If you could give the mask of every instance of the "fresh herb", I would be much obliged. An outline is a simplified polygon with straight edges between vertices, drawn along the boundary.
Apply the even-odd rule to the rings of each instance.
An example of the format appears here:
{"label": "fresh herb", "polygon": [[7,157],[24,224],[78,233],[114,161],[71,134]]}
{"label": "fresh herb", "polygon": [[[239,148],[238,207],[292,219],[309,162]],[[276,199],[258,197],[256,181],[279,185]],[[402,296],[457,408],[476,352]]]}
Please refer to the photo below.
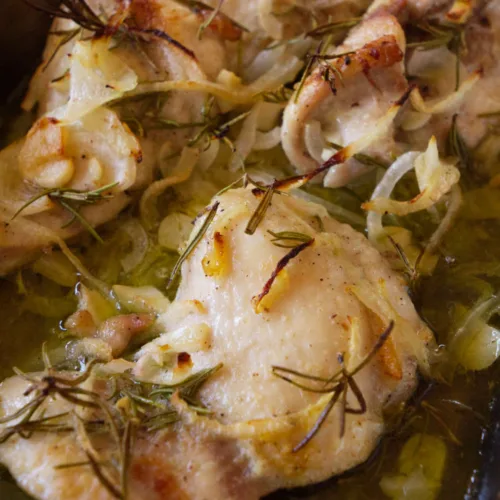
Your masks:
{"label": "fresh herb", "polygon": [[314,38],[322,38],[328,35],[332,35],[343,34],[349,29],[357,25],[361,21],[362,17],[357,17],[349,19],[338,22],[331,22],[324,24],[318,26],[311,30],[306,33],[306,36]]}
{"label": "fresh herb", "polygon": [[[343,84],[343,77],[342,73],[338,67],[330,63],[329,61],[336,60],[344,58],[344,62],[348,62],[351,55],[357,53],[354,51],[350,51],[342,53],[330,55],[325,54],[324,50],[319,54],[313,54],[309,56],[317,62],[319,63],[319,70],[322,78],[329,85],[333,95],[337,95],[337,89],[336,84],[337,80]],[[364,76],[367,76],[366,71]]]}
{"label": "fresh herb", "polygon": [[[443,46],[447,46],[458,36],[460,36],[460,29],[454,26],[446,26],[434,24],[427,22],[420,23],[412,25],[420,32],[418,40],[410,41],[406,44],[408,48],[415,48],[421,50],[429,50]],[[422,40],[422,34],[426,37]]]}
{"label": "fresh herb", "polygon": [[[181,50],[194,59],[194,53],[179,42],[171,37],[166,33],[157,29],[145,29],[134,27],[129,17],[127,10],[118,12],[119,15],[110,17],[109,23],[105,21],[97,14],[92,9],[85,0],[61,0],[59,7],[55,6],[50,0],[25,0],[26,3],[35,9],[54,17],[71,20],[81,28],[92,33],[95,38],[104,37],[102,36],[113,38],[118,44],[126,40],[131,42],[136,45],[139,42],[146,41],[150,37],[165,41]],[[56,52],[65,44],[60,43]],[[71,36],[71,32],[67,32],[66,37]],[[75,33],[72,37],[76,36],[79,33]],[[54,53],[51,58],[55,57]]]}
{"label": "fresh herb", "polygon": [[[334,154],[326,161],[321,165],[308,173],[274,181],[273,186],[276,191],[280,191],[300,188],[319,175],[336,165],[343,163],[353,156],[352,147],[349,145]],[[408,99],[414,86],[409,86],[403,95],[393,104],[392,108],[398,111]]]}
{"label": "fresh herb", "polygon": [[[274,375],[291,384],[305,391],[321,394],[332,394],[313,426],[302,440],[293,448],[293,452],[297,452],[306,446],[318,432],[334,406],[340,401],[342,405],[340,436],[344,436],[346,414],[364,414],[367,409],[366,401],[360,388],[353,377],[369,364],[387,340],[394,327],[394,321],[391,321],[385,331],[380,335],[370,353],[351,371],[347,370],[344,365],[343,355],[339,355],[339,362],[342,368],[329,378],[314,376],[279,366],[273,366],[272,370]],[[360,407],[352,408],[347,405],[347,396],[350,389]],[[314,386],[308,384],[313,382]]]}
{"label": "fresh herb", "polygon": [[333,95],[336,96],[337,94],[337,85],[336,87],[337,78],[342,84],[343,80],[342,74],[339,69],[332,65],[322,62],[320,65],[320,73],[323,80],[328,84]]}
{"label": "fresh herb", "polygon": [[179,258],[174,267],[170,276],[167,286],[168,289],[171,286],[175,279],[183,263],[189,256],[203,237],[208,229],[216,214],[219,206],[218,200],[209,210],[209,212],[199,230],[196,234],[191,240]]}
{"label": "fresh herb", "polygon": [[276,246],[284,248],[294,248],[302,243],[307,243],[314,239],[310,236],[302,233],[290,231],[275,232],[268,230],[267,232],[273,236],[272,243]]}
{"label": "fresh herb", "polygon": [[[202,23],[206,25],[201,32],[202,35],[204,28],[205,29],[218,17],[220,17],[231,24],[236,28],[241,31],[246,32],[250,32],[247,28],[225,14],[220,11],[221,7],[224,0],[219,1],[218,5],[214,8],[214,7],[203,2],[195,0],[176,0],[180,3],[185,5],[189,8],[195,13],[203,13],[204,11],[215,12],[215,16],[213,13],[211,16],[211,21]],[[200,32],[199,33],[199,37],[201,37]]]}
{"label": "fresh herb", "polygon": [[241,181],[242,184],[244,188],[247,184],[247,174],[244,174],[244,175],[237,179],[235,181],[224,187],[219,191],[218,191],[214,197],[217,197],[223,194],[229,190],[236,187]]}
{"label": "fresh herb", "polygon": [[12,218],[14,219],[29,206],[41,198],[46,196],[52,201],[58,204],[72,215],[71,220],[62,227],[68,227],[76,221],[79,221],[85,228],[98,242],[103,243],[102,239],[88,221],[80,214],[80,207],[83,205],[89,205],[114,197],[109,191],[120,183],[115,182],[94,190],[86,191],[82,191],[69,188],[56,188],[46,189],[34,196],[19,208]]}
{"label": "fresh herb", "polygon": [[394,247],[405,268],[405,274],[412,290],[415,291],[416,286],[419,278],[420,278],[419,265],[425,253],[425,249],[421,250],[416,260],[414,265],[412,265],[405,252],[399,243],[397,243],[389,234],[388,238],[390,242]]}
{"label": "fresh herb", "polygon": [[453,115],[451,126],[448,134],[447,141],[447,151],[449,155],[457,157],[459,159],[459,163],[462,168],[470,169],[472,166],[472,160],[470,151],[458,130],[457,123],[457,114]]}
{"label": "fresh herb", "polygon": [[256,95],[259,96],[266,102],[277,104],[285,103],[289,101],[293,94],[293,90],[283,85],[282,84],[279,88],[273,91],[264,91]]}
{"label": "fresh herb", "polygon": [[[295,93],[294,102],[297,103],[301,92],[305,84],[306,80],[310,74],[313,66],[314,58],[312,57],[307,57],[306,65],[303,71],[297,87]],[[322,42],[320,42],[316,50],[316,54],[321,54]]]}
{"label": "fresh herb", "polygon": [[278,40],[271,43],[261,50],[265,51],[269,51],[281,47],[285,45],[287,46],[296,44],[301,42],[304,40],[304,36],[300,34],[300,36],[294,38],[282,40]]}
{"label": "fresh herb", "polygon": [[[149,384],[137,381],[128,374],[104,376],[107,383],[113,382],[113,391],[110,397],[82,388],[81,384],[89,380],[97,361],[91,360],[82,371],[75,374],[70,372],[60,373],[52,366],[44,344],[42,348],[42,357],[45,367],[42,376],[32,376],[15,369],[16,373],[30,383],[23,396],[33,396],[28,403],[12,414],[0,419],[0,424],[8,424],[0,434],[0,444],[17,435],[28,440],[34,433],[74,433],[78,444],[84,453],[86,460],[59,464],[54,469],[66,469],[76,467],[90,467],[101,483],[113,498],[124,500],[128,499],[128,480],[134,440],[138,428],[152,433],[179,420],[179,416],[169,400],[176,391],[195,412],[206,414],[210,413],[196,397],[204,383],[221,368],[222,364],[198,372],[174,385]],[[48,416],[43,415],[56,395],[72,406],[71,410]],[[97,433],[109,437],[109,447],[105,456],[101,446],[98,452],[92,442],[92,436]],[[74,411],[79,407],[90,409],[92,419],[85,419]],[[124,400],[128,401],[128,406],[123,404]]]}
{"label": "fresh herb", "polygon": [[341,58],[355,54],[356,54],[356,51],[349,51],[345,52],[336,54],[329,54],[331,55],[320,53],[322,54],[309,54],[307,57],[314,59],[314,60],[325,61],[335,60]]}
{"label": "fresh herb", "polygon": [[96,33],[99,36],[104,34],[107,30],[107,26],[100,18],[90,7],[85,0],[63,0],[59,1],[60,7],[54,6],[54,3],[47,0],[25,0],[26,3],[35,9],[55,17],[71,20],[82,28]]}
{"label": "fresh herb", "polygon": [[259,187],[253,190],[254,195],[259,196],[263,196],[261,200],[255,211],[249,221],[245,229],[245,233],[249,235],[253,235],[260,223],[263,219],[271,203],[273,195],[275,191],[273,184],[263,190]]}
{"label": "fresh herb", "polygon": [[188,402],[192,402],[203,384],[213,375],[223,367],[222,363],[219,364],[211,368],[204,369],[188,377],[178,384],[165,385],[153,390],[150,394],[151,397],[161,395],[166,396],[170,396],[179,391],[179,396]]}
{"label": "fresh herb", "polygon": [[444,431],[451,442],[457,446],[461,446],[462,444],[455,434],[451,429],[449,425],[441,414],[441,411],[426,401],[421,401],[420,405],[440,426]]}
{"label": "fresh herb", "polygon": [[445,25],[424,22],[413,25],[419,32],[424,34],[424,39],[420,34],[417,40],[408,42],[406,47],[421,50],[431,50],[439,47],[446,46],[456,56],[455,75],[455,89],[458,89],[460,82],[460,58],[465,42],[463,26],[457,25]]}
{"label": "fresh herb", "polygon": [[[229,138],[228,135],[232,126],[246,118],[251,112],[251,110],[242,113],[227,121],[223,122],[224,115],[217,115],[213,118],[209,118],[209,111],[204,112],[205,121],[203,126],[188,142],[188,146],[194,146],[202,141],[206,141],[203,147],[204,150],[208,149],[212,140],[219,140],[225,143],[234,154],[235,150],[235,146]],[[209,101],[213,103],[213,100]]]}
{"label": "fresh herb", "polygon": [[216,7],[212,10],[211,14],[208,17],[204,22],[200,24],[197,35],[199,40],[200,39],[201,39],[204,31],[208,28],[219,14],[224,0],[219,0]]}

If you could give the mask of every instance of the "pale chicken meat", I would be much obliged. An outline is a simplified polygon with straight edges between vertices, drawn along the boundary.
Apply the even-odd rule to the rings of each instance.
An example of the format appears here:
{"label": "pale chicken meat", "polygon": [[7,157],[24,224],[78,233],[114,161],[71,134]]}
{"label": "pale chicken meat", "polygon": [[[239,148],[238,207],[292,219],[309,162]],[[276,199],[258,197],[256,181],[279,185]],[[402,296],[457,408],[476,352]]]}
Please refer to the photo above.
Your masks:
{"label": "pale chicken meat", "polygon": [[[468,146],[475,147],[490,136],[491,120],[482,116],[498,106],[498,67],[492,55],[498,51],[498,6],[493,2],[394,2],[378,1],[371,4],[361,22],[350,31],[343,44],[328,51],[326,59],[320,61],[295,98],[288,102],[284,115],[282,131],[282,144],[289,159],[299,173],[311,172],[334,154],[335,150],[370,134],[378,125],[378,121],[410,84],[415,85],[412,97],[392,127],[365,148],[365,152],[378,162],[389,164],[404,151],[424,149],[432,136],[436,136],[441,151],[447,151],[447,139],[456,116],[456,127]],[[323,179],[326,187],[342,187],[373,168],[374,162],[365,164],[352,158],[345,163],[332,167]],[[405,32],[407,26],[413,39],[408,47]],[[389,43],[400,49],[388,51]]]}
{"label": "pale chicken meat", "polygon": [[[128,370],[138,382],[175,385],[200,370],[218,368],[202,387],[199,398],[211,413],[199,416],[175,394],[171,399],[181,421],[161,432],[137,431],[128,478],[130,498],[154,500],[162,498],[223,499],[237,498],[256,499],[275,489],[315,483],[365,462],[384,432],[384,410],[405,401],[416,387],[418,368],[426,372],[432,335],[418,316],[408,296],[402,278],[393,272],[363,235],[329,217],[322,207],[278,192],[253,235],[245,231],[261,199],[262,192],[253,188],[232,189],[216,197],[195,225],[191,239],[196,237],[210,215],[213,219],[182,267],[181,283],[175,301],[159,314],[156,327],[161,334],[138,351],[133,361],[115,360],[96,368],[97,373]],[[0,446],[0,459],[10,470],[22,488],[42,500],[112,498],[88,467],[53,469],[57,465],[85,460],[85,456],[72,433],[60,435],[37,433],[28,440],[15,436]],[[352,373],[372,353],[368,363],[354,375],[358,392],[347,391],[346,408],[361,410],[344,414],[341,405],[334,405],[317,434],[298,447],[314,426],[332,395],[307,391],[275,375],[284,369],[327,379],[343,367]],[[21,394],[30,383],[16,376],[2,383],[0,391],[2,416],[13,414],[29,400]],[[59,397],[44,404],[44,417],[70,410],[72,405]],[[284,248],[276,245],[285,231],[301,235],[301,246]],[[85,382],[82,388],[104,390],[98,376]],[[391,324],[395,325],[382,347],[374,352],[374,347]],[[106,449],[110,438],[93,438],[99,450]]]}
{"label": "pale chicken meat", "polygon": [[[473,149],[479,146],[478,153],[487,166],[487,151],[491,156],[498,148],[490,134],[492,126],[495,122],[487,115],[500,108],[500,94],[498,90],[500,81],[500,72],[495,56],[500,49],[499,31],[500,25],[500,10],[496,2],[475,2],[472,6],[468,21],[463,30],[459,65],[458,70],[459,82],[456,78],[457,68],[456,55],[445,46],[426,51],[414,50],[408,57],[407,65],[409,77],[425,92],[425,101],[434,104],[456,92],[462,93],[461,98],[456,104],[433,114],[421,123],[406,134],[401,132],[399,139],[410,144],[416,149],[421,148],[434,134],[444,149],[454,115],[456,115],[456,127],[467,146]],[[476,75],[480,77],[467,91],[462,92],[459,87]]]}
{"label": "pale chicken meat", "polygon": [[[0,235],[1,274],[5,274],[31,259],[59,238],[65,239],[82,232],[85,227],[58,203],[46,196],[31,203],[43,189],[68,189],[89,192],[110,186],[96,204],[78,207],[89,226],[96,227],[114,218],[131,201],[126,190],[143,188],[151,183],[159,170],[167,172],[176,161],[167,159],[177,154],[197,130],[190,127],[162,127],[162,121],[177,123],[199,123],[202,119],[202,109],[207,96],[202,93],[170,92],[157,106],[153,129],[146,135],[131,129],[144,118],[141,114],[142,104],[130,103],[112,108],[98,107],[120,98],[140,82],[174,80],[211,80],[227,65],[224,39],[215,31],[207,30],[202,39],[198,37],[200,16],[184,6],[169,0],[144,2],[138,0],[130,3],[124,15],[129,25],[138,30],[134,44],[129,40],[113,42],[108,36],[89,41],[89,33],[70,20],[57,18],[54,22],[41,64],[32,80],[23,106],[26,110],[36,107],[39,117],[24,140],[10,146],[0,153],[2,188],[2,219],[4,226]],[[120,1],[89,2],[89,6],[109,20],[122,14]],[[20,229],[24,220],[46,236],[38,237]],[[19,234],[23,242],[23,249],[19,244]]]}
{"label": "pale chicken meat", "polygon": [[[298,96],[289,102],[284,114],[282,133],[282,145],[288,157],[298,172],[303,173],[313,170],[335,152],[330,143],[345,146],[365,135],[374,125],[404,93],[407,86],[404,70],[405,35],[397,19],[384,9],[367,15],[361,24],[353,29],[342,45],[331,52],[333,56],[339,54],[338,58],[333,58],[331,63],[336,70],[329,70],[329,60],[319,66],[306,80]],[[332,187],[342,186],[367,169],[354,159],[335,167],[326,175],[325,185]],[[390,132],[370,152],[387,157],[397,149],[392,137]]]}

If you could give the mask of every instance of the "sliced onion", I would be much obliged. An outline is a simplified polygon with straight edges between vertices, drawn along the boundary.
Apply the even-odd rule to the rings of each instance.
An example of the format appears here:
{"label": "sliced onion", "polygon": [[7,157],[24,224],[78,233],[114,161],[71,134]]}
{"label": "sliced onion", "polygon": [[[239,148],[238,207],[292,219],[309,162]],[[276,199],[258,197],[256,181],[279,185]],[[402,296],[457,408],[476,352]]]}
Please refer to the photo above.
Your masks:
{"label": "sliced onion", "polygon": [[403,130],[408,131],[418,130],[419,129],[428,123],[431,118],[431,114],[424,113],[417,111],[407,110],[404,114],[401,120],[400,125]]}
{"label": "sliced onion", "polygon": [[124,272],[127,273],[131,271],[139,265],[144,259],[149,247],[149,238],[144,228],[137,219],[130,219],[123,224],[120,228],[122,230],[127,234],[132,244],[132,250],[124,257],[120,261]]}
{"label": "sliced onion", "polygon": [[84,359],[95,359],[104,362],[108,362],[113,359],[111,347],[107,343],[100,339],[94,338],[86,338],[69,342],[66,347],[66,359],[71,359],[75,360]]}
{"label": "sliced onion", "polygon": [[281,127],[278,126],[274,128],[267,132],[257,131],[254,145],[253,150],[268,150],[273,148],[277,146],[281,141]]}
{"label": "sliced onion", "polygon": [[254,146],[256,138],[258,117],[261,105],[261,103],[257,103],[253,107],[250,113],[243,121],[240,132],[237,138],[234,142],[234,146],[235,148],[229,163],[229,170],[234,171],[238,169],[244,169],[244,163]]}
{"label": "sliced onion", "polygon": [[167,188],[185,181],[189,178],[200,155],[200,151],[196,148],[189,147],[185,147],[182,152],[174,174],[151,184],[144,192],[140,201],[140,213],[142,223],[148,227],[154,226],[155,220],[153,205],[157,197],[161,195]]}
{"label": "sliced onion", "polygon": [[[382,179],[375,188],[371,198],[373,200],[379,198],[389,198],[394,188],[400,179],[408,172],[413,169],[414,162],[420,153],[416,152],[407,152],[399,157],[386,172]],[[367,225],[368,237],[372,243],[378,246],[385,235],[382,222],[382,214],[369,210],[367,217]]]}
{"label": "sliced onion", "polygon": [[131,312],[144,313],[150,312],[158,314],[164,313],[168,308],[170,304],[169,299],[162,294],[159,290],[151,286],[135,287],[120,285],[113,285],[113,291],[121,305]]}
{"label": "sliced onion", "polygon": [[303,61],[294,55],[290,56],[286,55],[278,62],[278,64],[248,86],[249,90],[257,93],[274,90],[287,83],[294,80],[300,70],[303,66]]}
{"label": "sliced onion", "polygon": [[72,287],[76,285],[77,277],[74,267],[66,257],[60,252],[55,251],[48,254],[44,254],[34,262],[32,267],[35,272],[65,287]]}
{"label": "sliced onion", "polygon": [[457,184],[452,187],[450,194],[450,198],[447,211],[440,224],[430,238],[425,249],[425,253],[422,259],[423,261],[427,255],[431,255],[438,247],[444,235],[448,232],[459,213],[463,200],[461,189],[458,184]]}
{"label": "sliced onion", "polygon": [[107,102],[120,98],[126,92],[133,90],[137,85],[137,74],[109,49],[110,40],[106,36],[89,40],[79,41],[75,44],[72,52],[70,68],[70,96],[67,104],[51,112],[51,116],[66,122],[72,122],[79,119]]}
{"label": "sliced onion", "polygon": [[284,107],[284,103],[278,103],[262,102],[259,114],[257,128],[261,131],[266,132],[272,130],[276,126],[277,126],[280,120],[280,116]]}
{"label": "sliced onion", "polygon": [[426,103],[417,88],[413,89],[410,95],[410,99],[413,106],[417,111],[428,114],[436,114],[452,112],[459,106],[467,94],[475,85],[480,79],[482,75],[482,69],[471,74],[467,79],[463,81],[459,88],[454,92],[442,99],[429,100]]}
{"label": "sliced onion", "polygon": [[[393,200],[388,197],[376,197],[363,204],[364,209],[371,210],[381,213],[390,213],[402,216],[432,207],[436,203],[441,199],[443,195],[450,191],[451,187],[457,183],[460,177],[460,172],[454,165],[441,160],[438,152],[436,139],[432,137],[429,142],[427,150],[415,158],[414,165],[420,192],[417,196],[410,200],[406,201],[399,201]],[[391,166],[386,173],[380,184],[384,184],[386,178],[391,178],[393,171]],[[395,170],[399,171],[399,167]]]}
{"label": "sliced onion", "polygon": [[323,163],[322,152],[327,148],[327,144],[324,138],[320,121],[312,120],[306,124],[304,128],[304,137],[306,148],[310,156],[319,164]]}
{"label": "sliced onion", "polygon": [[385,495],[391,499],[396,500],[408,499],[433,500],[438,497],[440,490],[447,457],[447,448],[442,438],[428,433],[424,434],[414,434],[404,445],[398,460],[399,470],[397,475],[384,475],[380,482],[380,486]]}
{"label": "sliced onion", "polygon": [[[0,220],[9,221],[9,225],[13,234],[23,242],[23,246],[28,250],[39,249],[50,245],[54,243],[58,245],[62,252],[77,270],[81,277],[97,289],[100,290],[103,295],[110,296],[110,289],[105,283],[99,280],[92,275],[78,258],[69,248],[61,237],[53,230],[25,217],[21,214],[13,219],[14,212],[0,199]],[[9,248],[8,244],[16,244],[16,242],[8,241],[4,243],[0,237],[0,248]],[[0,272],[4,272],[2,266],[2,262],[0,262]],[[21,257],[20,262],[23,262]]]}
{"label": "sliced onion", "polygon": [[260,51],[250,65],[242,70],[245,81],[254,81],[268,71],[275,67],[280,57],[282,57],[286,49],[286,45],[284,44],[272,50],[264,50]]}
{"label": "sliced onion", "polygon": [[500,355],[500,331],[496,328],[488,324],[489,319],[495,314],[500,313],[500,300],[496,295],[486,300],[481,300],[469,313],[463,322],[461,327],[454,333],[450,342],[449,347],[455,361],[465,368],[471,370],[480,370],[485,369],[492,365]]}
{"label": "sliced onion", "polygon": [[259,20],[260,24],[267,34],[270,37],[276,40],[281,40],[283,37],[283,32],[284,28],[277,15],[273,14],[274,6],[274,0],[258,0],[258,10]]}
{"label": "sliced onion", "polygon": [[191,217],[182,213],[176,212],[166,216],[161,223],[158,232],[158,241],[160,245],[170,250],[177,251],[185,244],[189,237],[193,228],[193,222]]}
{"label": "sliced onion", "polygon": [[204,171],[209,169],[216,159],[218,155],[220,148],[220,140],[212,140],[209,144],[208,148],[201,152],[199,159],[197,164],[200,169]]}
{"label": "sliced onion", "polygon": [[259,94],[263,92],[277,89],[282,85],[293,80],[303,66],[303,62],[298,58],[294,56],[290,56],[249,85],[238,88],[229,88],[224,85],[207,81],[181,80],[146,83],[139,84],[136,88],[125,95],[128,97],[149,93],[166,92],[173,90],[180,90],[196,92],[206,92],[227,101],[237,104],[247,104],[256,101],[260,99]]}

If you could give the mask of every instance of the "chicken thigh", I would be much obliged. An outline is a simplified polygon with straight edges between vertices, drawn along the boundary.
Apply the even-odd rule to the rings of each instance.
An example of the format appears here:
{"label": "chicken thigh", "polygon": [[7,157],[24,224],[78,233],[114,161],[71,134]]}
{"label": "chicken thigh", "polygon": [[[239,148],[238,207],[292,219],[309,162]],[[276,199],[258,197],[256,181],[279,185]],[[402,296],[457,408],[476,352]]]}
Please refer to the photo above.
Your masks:
{"label": "chicken thigh", "polygon": [[[175,393],[170,400],[181,420],[165,430],[153,432],[138,428],[128,475],[130,499],[189,498],[198,499],[257,498],[278,488],[300,486],[326,479],[365,461],[384,433],[384,410],[407,399],[417,384],[417,370],[427,371],[431,333],[416,313],[401,277],[393,272],[363,235],[329,217],[323,208],[278,191],[253,234],[247,227],[264,194],[259,188],[232,189],[214,198],[206,213],[198,219],[191,238],[199,241],[182,266],[182,279],[176,298],[156,319],[160,335],[137,352],[133,361],[114,360],[95,369],[106,374],[119,361],[137,382],[173,387],[193,374],[219,367],[200,389],[200,400],[210,413],[198,414]],[[53,469],[60,463],[85,461],[80,441],[69,434],[36,433],[26,440],[14,435],[0,447],[0,458],[24,489],[39,499],[106,499],[111,497],[88,467]],[[16,376],[2,383],[0,391],[2,416],[12,414],[29,401],[23,392],[30,383]],[[57,398],[43,402],[43,417],[72,410],[72,402]],[[102,390],[102,376],[85,381],[84,387]],[[109,446],[111,439],[97,436],[92,439],[101,450]]]}

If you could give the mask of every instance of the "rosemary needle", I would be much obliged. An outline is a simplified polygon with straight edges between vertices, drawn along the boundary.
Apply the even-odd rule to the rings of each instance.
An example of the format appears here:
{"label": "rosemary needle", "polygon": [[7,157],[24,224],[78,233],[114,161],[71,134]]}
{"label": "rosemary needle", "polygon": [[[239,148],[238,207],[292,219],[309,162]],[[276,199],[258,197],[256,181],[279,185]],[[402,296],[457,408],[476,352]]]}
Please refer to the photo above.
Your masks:
{"label": "rosemary needle", "polygon": [[[61,227],[64,228],[70,225],[77,219],[82,225],[98,242],[103,243],[103,240],[92,226],[83,216],[79,211],[79,204],[93,204],[106,199],[109,199],[114,195],[106,193],[119,184],[119,182],[114,182],[93,190],[87,191],[76,190],[69,188],[53,188],[44,190],[34,196],[20,207],[14,214],[10,220],[13,220],[28,207],[38,200],[46,196],[53,201],[57,203],[68,212],[72,215],[72,219],[66,224]],[[72,206],[75,202],[78,206]]]}
{"label": "rosemary needle", "polygon": [[[249,235],[253,235],[260,223],[263,219],[271,203],[274,192],[275,192],[273,184],[265,189],[264,194],[260,202],[248,223],[244,232]],[[259,193],[263,192],[259,188]]]}
{"label": "rosemary needle", "polygon": [[[394,321],[391,320],[387,328],[378,338],[369,354],[353,369],[349,372],[344,365],[343,356],[339,355],[340,370],[327,379],[323,377],[317,377],[279,366],[272,366],[272,373],[283,380],[305,391],[322,394],[332,393],[315,423],[300,442],[293,448],[293,452],[299,451],[303,448],[316,436],[335,404],[341,399],[342,403],[342,412],[340,426],[340,437],[345,433],[345,414],[364,414],[368,408],[363,394],[353,377],[369,364],[382,347],[389,337],[394,327]],[[350,388],[360,408],[352,408],[347,405],[347,393]],[[317,388],[296,381],[292,377],[310,381],[319,384]]]}
{"label": "rosemary needle", "polygon": [[210,15],[204,22],[200,24],[197,35],[198,39],[202,40],[201,39],[203,35],[203,33],[212,23],[219,14],[220,11],[224,0],[219,0],[217,5],[212,11]]}
{"label": "rosemary needle", "polygon": [[210,209],[208,214],[205,220],[201,226],[199,230],[189,243],[176,263],[173,269],[167,284],[167,290],[171,286],[181,267],[183,263],[189,256],[203,237],[215,216],[220,202],[216,202]]}

